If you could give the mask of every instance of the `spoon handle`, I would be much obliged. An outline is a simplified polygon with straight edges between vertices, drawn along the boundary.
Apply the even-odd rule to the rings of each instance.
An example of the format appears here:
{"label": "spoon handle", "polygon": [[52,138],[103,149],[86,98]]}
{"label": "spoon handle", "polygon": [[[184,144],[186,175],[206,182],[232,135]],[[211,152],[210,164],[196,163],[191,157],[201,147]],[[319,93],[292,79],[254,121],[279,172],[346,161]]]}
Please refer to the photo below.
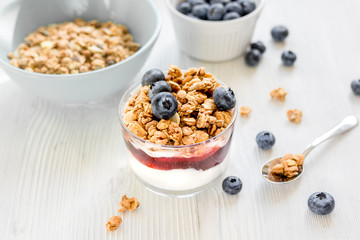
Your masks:
{"label": "spoon handle", "polygon": [[358,124],[358,119],[354,116],[347,116],[337,125],[319,137],[314,140],[304,151],[303,154],[305,157],[317,146],[323,142],[337,135],[347,131],[353,128]]}

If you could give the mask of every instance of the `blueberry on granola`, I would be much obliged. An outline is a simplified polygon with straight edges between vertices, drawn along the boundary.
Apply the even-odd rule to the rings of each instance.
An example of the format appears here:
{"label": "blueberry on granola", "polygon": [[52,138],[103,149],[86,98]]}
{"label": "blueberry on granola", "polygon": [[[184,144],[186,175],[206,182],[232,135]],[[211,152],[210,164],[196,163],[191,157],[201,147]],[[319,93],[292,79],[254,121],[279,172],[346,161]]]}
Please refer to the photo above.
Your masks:
{"label": "blueberry on granola", "polygon": [[175,115],[177,111],[178,105],[177,99],[176,99],[174,95],[169,92],[160,92],[154,96],[151,102],[151,109],[154,116],[159,119],[169,119]]}
{"label": "blueberry on granola", "polygon": [[352,81],[351,86],[351,88],[354,94],[360,96],[360,79]]}
{"label": "blueberry on granola", "polygon": [[167,82],[163,80],[155,82],[150,86],[150,89],[148,95],[149,99],[152,100],[155,95],[161,92],[171,92],[171,87],[168,82]]}
{"label": "blueberry on granola", "polygon": [[272,36],[275,41],[280,42],[285,40],[289,34],[289,33],[288,29],[284,26],[283,25],[279,25],[272,28],[271,33]]}
{"label": "blueberry on granola", "polygon": [[241,191],[242,187],[242,182],[238,177],[234,176],[229,176],[224,179],[222,183],[222,187],[225,193],[230,194],[228,195],[233,195],[237,194]]}
{"label": "blueberry on granola", "polygon": [[245,63],[249,66],[257,66],[259,64],[262,54],[258,49],[251,49],[250,51],[246,53],[245,58]]}
{"label": "blueberry on granola", "polygon": [[192,10],[191,14],[198,18],[203,20],[207,20],[207,16],[209,9],[209,4],[205,3],[203,4],[195,5],[192,9]]}
{"label": "blueberry on granola", "polygon": [[261,131],[263,132],[258,133],[256,137],[256,140],[257,144],[261,149],[266,150],[267,150],[273,147],[276,141],[274,136],[271,132],[265,131]]}
{"label": "blueberry on granola", "polygon": [[192,5],[188,2],[182,2],[178,5],[177,10],[180,12],[184,14],[187,14],[191,12]]}
{"label": "blueberry on granola", "polygon": [[236,19],[241,17],[239,13],[235,12],[228,12],[230,13],[226,13],[223,18],[223,20],[231,20]]}
{"label": "blueberry on granola", "polygon": [[143,75],[142,80],[141,82],[142,86],[152,85],[153,83],[161,80],[165,80],[165,76],[163,72],[161,70],[157,69],[153,69],[149,70]]}
{"label": "blueberry on granola", "polygon": [[225,9],[222,3],[216,3],[211,5],[207,14],[207,16],[208,20],[215,21],[217,21],[222,20],[223,16],[225,13]]}
{"label": "blueberry on granola", "polygon": [[235,107],[236,101],[235,95],[234,92],[229,88],[219,87],[215,89],[215,90],[213,93],[213,99],[215,104],[220,111],[226,111],[231,109]]}
{"label": "blueberry on granola", "polygon": [[285,51],[281,56],[282,61],[283,65],[288,66],[292,66],[296,60],[296,54],[291,51]]}
{"label": "blueberry on granola", "polygon": [[251,49],[256,49],[260,51],[262,55],[266,50],[266,48],[264,44],[262,43],[264,42],[258,41],[257,42],[251,43],[251,46],[250,44]]}
{"label": "blueberry on granola", "polygon": [[321,215],[326,215],[330,213],[334,210],[335,206],[335,201],[333,197],[333,196],[328,193],[324,192],[316,192],[311,195],[310,196],[308,200],[308,206],[311,211],[316,214]]}

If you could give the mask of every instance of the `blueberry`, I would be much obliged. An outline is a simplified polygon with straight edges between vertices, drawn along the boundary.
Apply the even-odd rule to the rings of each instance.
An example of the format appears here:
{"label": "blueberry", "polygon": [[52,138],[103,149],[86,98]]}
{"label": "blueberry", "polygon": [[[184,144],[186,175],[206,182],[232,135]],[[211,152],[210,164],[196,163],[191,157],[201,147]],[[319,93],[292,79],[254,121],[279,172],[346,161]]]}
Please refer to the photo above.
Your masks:
{"label": "blueberry", "polygon": [[199,18],[190,13],[189,13],[185,15],[187,15],[187,16],[192,18],[199,19]]}
{"label": "blueberry", "polygon": [[266,150],[272,148],[274,145],[276,140],[275,139],[274,135],[270,132],[266,131],[261,131],[263,132],[258,133],[256,137],[256,140],[257,144],[261,149]]}
{"label": "blueberry", "polygon": [[160,92],[171,92],[171,87],[168,82],[167,82],[163,80],[155,82],[150,86],[150,89],[148,95],[149,99],[152,100],[155,95]]}
{"label": "blueberry", "polygon": [[225,4],[231,1],[229,0],[210,0],[210,4],[214,4],[218,3]]}
{"label": "blueberry", "polygon": [[241,16],[243,12],[243,10],[241,4],[237,2],[230,2],[225,5],[225,12],[227,13],[232,12],[236,12]]}
{"label": "blueberry", "polygon": [[151,102],[151,108],[154,116],[159,119],[169,119],[175,115],[177,111],[178,105],[178,103],[175,97],[175,96],[168,92],[160,92],[154,96]]}
{"label": "blueberry", "polygon": [[226,13],[223,18],[223,20],[231,20],[236,19],[241,17],[239,13],[235,12],[228,12],[230,13]]}
{"label": "blueberry", "polygon": [[355,95],[359,95],[360,97],[360,79],[352,81],[351,86],[352,90]]}
{"label": "blueberry", "polygon": [[256,5],[255,3],[251,1],[244,0],[240,2],[241,6],[242,6],[243,14],[242,14],[243,16],[248,14],[255,10],[256,9]]}
{"label": "blueberry", "polygon": [[292,66],[296,60],[296,54],[291,51],[285,51],[281,56],[282,61],[283,65],[288,66]]}
{"label": "blueberry", "polygon": [[189,3],[193,6],[202,4],[206,3],[205,0],[188,0]]}
{"label": "blueberry", "polygon": [[177,10],[180,12],[184,14],[187,14],[191,12],[192,5],[188,2],[182,2],[178,5]]}
{"label": "blueberry", "polygon": [[279,25],[280,26],[276,26],[272,28],[271,33],[272,36],[274,40],[280,42],[285,40],[289,34],[289,32],[287,28],[285,26]]}
{"label": "blueberry", "polygon": [[207,14],[207,15],[208,20],[217,21],[222,20],[223,16],[225,13],[225,9],[222,3],[216,3],[211,5]]}
{"label": "blueberry", "polygon": [[229,176],[224,179],[222,183],[222,187],[224,192],[230,195],[234,195],[239,193],[241,191],[242,187],[242,181],[237,177],[233,176]]}
{"label": "blueberry", "polygon": [[165,80],[165,76],[161,70],[157,69],[153,69],[149,70],[143,75],[142,80],[141,82],[142,86],[150,85],[156,81]]}
{"label": "blueberry", "polygon": [[192,9],[192,10],[191,14],[200,19],[206,20],[207,18],[207,14],[209,10],[209,4],[208,4],[204,3],[206,4],[195,5]]}
{"label": "blueberry", "polygon": [[316,214],[321,215],[326,215],[330,213],[334,210],[335,206],[335,201],[333,197],[333,196],[328,193],[324,192],[316,192],[311,195],[310,196],[308,200],[308,206],[311,211]]}
{"label": "blueberry", "polygon": [[213,99],[215,104],[220,111],[226,111],[231,109],[235,107],[236,101],[235,95],[234,92],[229,88],[219,87],[215,89],[215,90],[213,93]]}
{"label": "blueberry", "polygon": [[260,51],[262,55],[266,50],[266,48],[264,44],[262,43],[264,42],[258,41],[251,44],[251,49],[256,49]]}
{"label": "blueberry", "polygon": [[257,66],[259,64],[262,54],[258,49],[251,49],[245,56],[245,63],[249,66]]}

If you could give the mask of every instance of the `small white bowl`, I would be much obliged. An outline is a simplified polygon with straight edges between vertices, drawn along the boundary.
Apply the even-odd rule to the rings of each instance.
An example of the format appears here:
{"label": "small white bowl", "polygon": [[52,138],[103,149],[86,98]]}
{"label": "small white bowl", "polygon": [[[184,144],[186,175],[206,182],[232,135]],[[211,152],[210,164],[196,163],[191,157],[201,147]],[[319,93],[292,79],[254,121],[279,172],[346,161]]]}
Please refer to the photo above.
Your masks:
{"label": "small white bowl", "polygon": [[[8,23],[15,26],[12,46],[0,46],[0,64],[12,80],[25,89],[43,98],[63,102],[75,102],[99,99],[116,92],[123,88],[140,70],[146,61],[159,34],[161,26],[160,15],[153,1],[149,0],[113,1],[105,0],[79,1],[37,0],[22,1],[16,23]],[[14,51],[27,35],[35,30],[42,25],[72,21],[79,17],[88,20],[96,19],[102,22],[109,20],[127,26],[135,41],[140,44],[140,49],[134,54],[125,60],[108,67],[94,71],[76,74],[57,75],[51,74],[41,74],[27,71],[11,66],[7,57],[8,52]],[[0,9],[0,13],[6,11],[6,9]]]}
{"label": "small white bowl", "polygon": [[217,62],[230,60],[243,54],[248,46],[252,37],[255,26],[264,4],[265,0],[253,0],[256,4],[256,9],[249,14],[238,19],[225,21],[208,21],[195,19],[187,16],[177,11],[176,6],[184,0],[166,0],[169,9],[177,39],[181,50],[191,57],[201,60],[212,62]]}

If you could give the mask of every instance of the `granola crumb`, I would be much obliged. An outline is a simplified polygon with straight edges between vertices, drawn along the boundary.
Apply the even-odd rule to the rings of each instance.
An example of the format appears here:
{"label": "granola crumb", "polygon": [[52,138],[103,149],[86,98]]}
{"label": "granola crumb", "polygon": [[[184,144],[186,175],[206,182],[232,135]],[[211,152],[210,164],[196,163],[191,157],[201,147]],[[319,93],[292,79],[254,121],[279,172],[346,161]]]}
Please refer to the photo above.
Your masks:
{"label": "granola crumb", "polygon": [[240,115],[243,116],[248,116],[252,111],[252,109],[250,107],[246,106],[240,106]]}
{"label": "granola crumb", "polygon": [[122,218],[119,216],[112,216],[106,224],[106,227],[107,231],[115,231],[119,226],[122,222]]}
{"label": "granola crumb", "polygon": [[281,101],[284,101],[287,94],[287,93],[284,89],[280,87],[280,88],[272,90],[270,94],[271,98],[273,98],[277,99]]}
{"label": "granola crumb", "polygon": [[119,204],[119,212],[123,212],[127,210],[133,211],[137,208],[138,208],[140,204],[138,200],[137,199],[133,197],[134,198],[128,198],[127,195],[123,195],[121,200]]}
{"label": "granola crumb", "polygon": [[291,109],[293,110],[288,110],[287,113],[287,117],[289,121],[296,123],[300,123],[302,119],[302,111],[298,109]]}

